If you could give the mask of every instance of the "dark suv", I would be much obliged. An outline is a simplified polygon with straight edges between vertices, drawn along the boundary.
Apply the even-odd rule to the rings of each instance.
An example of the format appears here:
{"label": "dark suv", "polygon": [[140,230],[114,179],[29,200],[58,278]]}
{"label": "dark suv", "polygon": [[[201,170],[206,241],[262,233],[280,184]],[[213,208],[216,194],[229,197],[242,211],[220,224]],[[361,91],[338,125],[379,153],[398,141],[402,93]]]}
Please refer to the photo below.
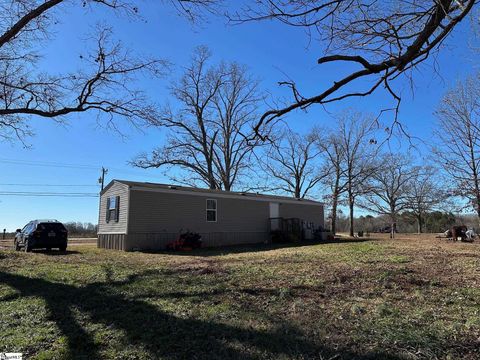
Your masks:
{"label": "dark suv", "polygon": [[26,253],[27,252],[35,248],[45,248],[49,250],[52,248],[59,248],[60,251],[65,251],[67,247],[68,236],[68,232],[62,223],[56,220],[32,220],[22,230],[17,229],[14,241],[15,250],[19,251],[22,247]]}

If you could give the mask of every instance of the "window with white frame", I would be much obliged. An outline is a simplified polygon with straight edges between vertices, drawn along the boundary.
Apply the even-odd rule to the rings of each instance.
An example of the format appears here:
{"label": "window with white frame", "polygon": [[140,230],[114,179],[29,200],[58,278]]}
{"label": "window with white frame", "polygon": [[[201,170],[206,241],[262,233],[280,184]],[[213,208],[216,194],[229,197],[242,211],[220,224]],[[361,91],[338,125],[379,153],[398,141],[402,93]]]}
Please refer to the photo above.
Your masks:
{"label": "window with white frame", "polygon": [[207,199],[206,202],[206,221],[209,222],[216,222],[217,220],[217,200],[213,199]]}

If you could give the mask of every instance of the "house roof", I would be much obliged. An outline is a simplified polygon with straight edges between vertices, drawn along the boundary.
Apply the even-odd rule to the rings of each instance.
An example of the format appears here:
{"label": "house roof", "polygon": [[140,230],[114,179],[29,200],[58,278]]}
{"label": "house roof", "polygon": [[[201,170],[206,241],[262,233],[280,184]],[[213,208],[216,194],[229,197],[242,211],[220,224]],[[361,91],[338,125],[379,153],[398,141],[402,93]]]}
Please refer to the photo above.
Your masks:
{"label": "house roof", "polygon": [[323,203],[317,201],[306,199],[300,199],[292,197],[248,192],[241,192],[227,191],[212,189],[208,189],[182,186],[178,185],[146,182],[141,182],[124,180],[114,179],[107,185],[101,193],[102,194],[106,191],[116,182],[126,185],[130,187],[141,188],[138,190],[153,190],[151,191],[159,190],[177,192],[199,193],[226,196],[234,198],[244,198],[246,197],[251,199],[285,201],[297,201],[301,203],[316,205],[323,205]]}

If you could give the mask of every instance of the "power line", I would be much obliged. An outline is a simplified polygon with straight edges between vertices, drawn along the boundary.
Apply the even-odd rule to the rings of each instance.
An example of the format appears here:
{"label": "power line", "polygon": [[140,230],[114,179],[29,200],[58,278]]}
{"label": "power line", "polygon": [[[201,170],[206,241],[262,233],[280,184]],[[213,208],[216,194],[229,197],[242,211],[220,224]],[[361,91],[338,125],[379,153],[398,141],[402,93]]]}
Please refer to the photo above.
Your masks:
{"label": "power line", "polygon": [[[63,163],[51,161],[38,161],[3,158],[0,158],[0,163],[12,165],[43,167],[47,167],[71,169],[76,169],[86,171],[97,171],[103,168],[103,166],[89,165],[85,164]],[[158,181],[160,176],[153,174],[148,174],[145,169],[136,171],[134,170],[125,170],[121,168],[107,166],[114,178],[121,178],[122,174],[125,175],[140,177],[147,180],[154,181]],[[62,185],[44,184],[31,184],[32,186],[60,186]],[[29,186],[30,184],[19,185],[17,186]],[[5,184],[3,186],[15,186],[13,185]],[[77,186],[88,186],[83,184]],[[73,183],[71,186],[75,186]]]}
{"label": "power line", "polygon": [[97,196],[98,194],[99,193],[85,192],[57,192],[37,191],[0,191],[0,194],[13,194],[11,195],[20,194],[45,194],[50,195],[50,194],[54,195],[58,194],[59,195],[93,195]]}
{"label": "power line", "polygon": [[99,167],[91,165],[80,164],[64,163],[55,162],[39,161],[24,160],[12,159],[0,158],[0,162],[9,164],[18,165],[34,166],[49,167],[71,168],[84,169],[91,169],[98,170]]}
{"label": "power line", "polygon": [[98,195],[53,195],[42,194],[44,195],[37,194],[39,195],[27,194],[14,194],[16,195],[10,194],[0,194],[2,196],[9,196],[28,197],[51,197],[70,198],[98,198]]}
{"label": "power line", "polygon": [[[52,167],[69,168],[89,170],[95,170],[102,169],[102,166],[91,165],[81,164],[65,163],[42,161],[38,161],[24,160],[14,159],[0,158],[0,163],[3,163],[15,165],[33,166],[48,167]],[[120,168],[112,167],[108,167],[110,170],[121,173],[152,178],[157,176],[147,176],[146,173],[142,171],[126,170]]]}
{"label": "power line", "polygon": [[68,197],[98,197],[99,195],[95,193],[91,193],[71,192],[24,192],[6,191],[2,191],[1,190],[0,195],[5,196],[45,196]]}
{"label": "power line", "polygon": [[99,187],[98,183],[93,185],[91,184],[37,184],[33,183],[29,184],[25,183],[17,183],[19,184],[13,183],[3,183],[5,184],[0,184],[0,186],[33,186],[52,187]]}

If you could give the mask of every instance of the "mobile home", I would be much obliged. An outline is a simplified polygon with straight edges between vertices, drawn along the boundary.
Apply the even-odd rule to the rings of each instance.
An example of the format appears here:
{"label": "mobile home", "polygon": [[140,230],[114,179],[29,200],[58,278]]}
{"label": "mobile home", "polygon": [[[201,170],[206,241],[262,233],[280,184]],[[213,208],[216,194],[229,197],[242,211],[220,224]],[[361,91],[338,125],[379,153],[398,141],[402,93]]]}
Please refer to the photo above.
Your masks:
{"label": "mobile home", "polygon": [[98,238],[98,247],[128,251],[135,250],[157,250],[164,249],[166,244],[176,239],[181,232],[192,231],[201,234],[204,246],[219,246],[269,242],[271,230],[275,230],[275,219],[292,218],[299,219],[306,230],[324,226],[324,209],[321,203],[310,200],[253,193],[230,192],[170,185],[119,180],[112,180],[101,193],[99,215]]}

